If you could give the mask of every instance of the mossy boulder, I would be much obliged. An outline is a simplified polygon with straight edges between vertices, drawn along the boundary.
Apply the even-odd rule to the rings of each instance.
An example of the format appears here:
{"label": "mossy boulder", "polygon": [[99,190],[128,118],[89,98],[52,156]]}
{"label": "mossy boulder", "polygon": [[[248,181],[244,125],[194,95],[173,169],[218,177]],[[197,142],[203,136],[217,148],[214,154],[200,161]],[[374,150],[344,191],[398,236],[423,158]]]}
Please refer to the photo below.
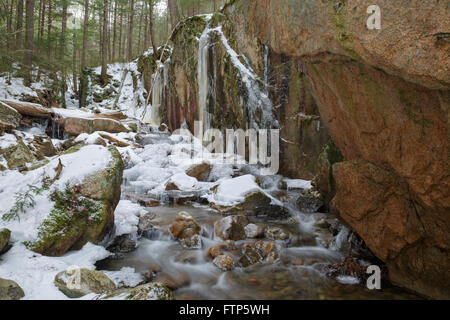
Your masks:
{"label": "mossy boulder", "polygon": [[152,282],[138,286],[134,288],[128,289],[121,289],[114,292],[102,298],[102,299],[107,300],[170,300],[174,300],[174,296],[170,289],[169,289],[160,283],[156,282]]}
{"label": "mossy boulder", "polygon": [[54,282],[55,286],[69,298],[79,298],[90,293],[95,293],[100,294],[113,292],[116,288],[114,282],[101,272],[94,270],[89,270],[84,268],[82,269],[73,269],[60,272],[55,277]]}
{"label": "mossy boulder", "polygon": [[67,185],[65,191],[55,191],[52,195],[52,199],[55,203],[54,208],[48,217],[39,228],[38,239],[26,245],[35,252],[50,256],[59,256],[70,250],[77,250],[82,248],[87,242],[96,243],[100,242],[111,229],[114,223],[114,211],[120,199],[123,168],[123,163],[120,154],[115,147],[110,146],[108,149],[113,157],[105,169],[85,178],[81,186],[73,186]]}
{"label": "mossy boulder", "polygon": [[24,292],[20,286],[15,282],[14,281],[0,278],[0,300],[19,300],[25,296]]}
{"label": "mossy boulder", "polygon": [[8,243],[10,238],[11,232],[9,229],[0,229],[0,254],[5,251],[6,248],[7,250]]}
{"label": "mossy boulder", "polygon": [[16,110],[10,107],[2,102],[0,102],[0,134],[4,133],[3,132],[18,128],[20,124],[20,121],[22,117]]}
{"label": "mossy boulder", "polygon": [[16,137],[17,143],[8,147],[4,150],[0,151],[0,154],[4,157],[7,162],[8,169],[15,169],[24,166],[28,163],[32,162],[36,160],[30,149],[23,141],[20,137]]}

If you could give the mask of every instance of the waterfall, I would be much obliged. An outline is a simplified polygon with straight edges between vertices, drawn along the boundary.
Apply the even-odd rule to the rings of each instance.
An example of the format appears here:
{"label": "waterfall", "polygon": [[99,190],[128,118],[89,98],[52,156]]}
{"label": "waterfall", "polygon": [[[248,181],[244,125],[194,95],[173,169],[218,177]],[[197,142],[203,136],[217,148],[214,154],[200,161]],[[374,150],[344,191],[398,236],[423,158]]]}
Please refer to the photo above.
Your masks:
{"label": "waterfall", "polygon": [[264,46],[264,82],[267,88],[268,80],[268,47],[266,46]]}
{"label": "waterfall", "polygon": [[197,72],[198,78],[198,87],[199,103],[198,107],[199,111],[199,119],[203,124],[203,131],[204,133],[209,127],[210,129],[212,116],[208,111],[208,96],[211,90],[208,75],[209,70],[208,69],[209,47],[210,43],[209,32],[212,30],[207,26],[203,32],[199,40],[198,55],[198,68]]}
{"label": "waterfall", "polygon": [[158,127],[161,123],[161,108],[164,102],[164,98],[165,88],[167,84],[168,72],[168,59],[164,64],[160,64],[157,71],[153,74],[152,101],[150,110],[149,114],[144,117],[144,122],[149,124],[154,127]]}
{"label": "waterfall", "polygon": [[[249,119],[249,128],[257,129],[266,128],[280,127],[273,115],[273,106],[267,90],[268,72],[267,73],[267,79],[261,80],[250,66],[250,63],[245,56],[240,56],[244,59],[245,64],[240,61],[239,56],[231,47],[222,31],[222,26],[212,29],[219,34],[224,45],[235,67],[239,72],[247,93],[246,101],[246,107]],[[268,48],[267,47],[265,62],[267,65],[266,69],[268,69]],[[265,71],[265,78],[266,76],[266,70]]]}

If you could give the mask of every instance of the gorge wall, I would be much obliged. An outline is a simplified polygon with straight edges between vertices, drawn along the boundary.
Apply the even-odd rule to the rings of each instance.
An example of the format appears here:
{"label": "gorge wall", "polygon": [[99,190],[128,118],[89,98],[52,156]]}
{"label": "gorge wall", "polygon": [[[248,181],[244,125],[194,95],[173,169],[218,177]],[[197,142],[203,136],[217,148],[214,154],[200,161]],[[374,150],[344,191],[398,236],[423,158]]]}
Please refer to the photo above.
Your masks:
{"label": "gorge wall", "polygon": [[[387,264],[392,282],[430,297],[450,299],[450,219],[449,112],[450,108],[449,5],[441,1],[377,0],[382,12],[382,30],[366,29],[367,9],[373,2],[365,0],[304,1],[281,0],[234,0],[213,17],[199,16],[186,20],[172,36],[173,50],[159,73],[157,100],[160,120],[174,130],[185,122],[191,129],[195,120],[202,119],[213,128],[281,128],[281,173],[287,176],[309,179],[315,177],[315,186],[331,201],[330,208],[355,230],[375,254]],[[141,59],[140,65],[149,80],[156,68],[156,60],[147,57]],[[146,81],[148,89],[151,81]]]}

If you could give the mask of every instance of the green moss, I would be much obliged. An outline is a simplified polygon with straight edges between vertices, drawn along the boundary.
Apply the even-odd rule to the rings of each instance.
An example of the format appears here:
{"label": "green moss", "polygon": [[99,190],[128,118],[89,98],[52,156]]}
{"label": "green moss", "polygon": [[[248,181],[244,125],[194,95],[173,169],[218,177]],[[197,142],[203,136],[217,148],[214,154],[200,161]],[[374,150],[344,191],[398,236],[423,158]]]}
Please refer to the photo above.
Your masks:
{"label": "green moss", "polygon": [[79,143],[71,147],[63,152],[62,151],[62,155],[65,155],[74,153],[78,152],[81,148],[85,146],[85,144],[83,143]]}
{"label": "green moss", "polygon": [[99,225],[104,223],[106,206],[101,202],[94,201],[84,197],[79,193],[78,188],[67,184],[64,190],[54,190],[50,196],[50,199],[54,204],[53,208],[48,216],[39,228],[37,240],[33,242],[25,242],[24,244],[31,250],[48,255],[57,256],[63,253],[69,249],[77,239],[81,237],[91,225]]}

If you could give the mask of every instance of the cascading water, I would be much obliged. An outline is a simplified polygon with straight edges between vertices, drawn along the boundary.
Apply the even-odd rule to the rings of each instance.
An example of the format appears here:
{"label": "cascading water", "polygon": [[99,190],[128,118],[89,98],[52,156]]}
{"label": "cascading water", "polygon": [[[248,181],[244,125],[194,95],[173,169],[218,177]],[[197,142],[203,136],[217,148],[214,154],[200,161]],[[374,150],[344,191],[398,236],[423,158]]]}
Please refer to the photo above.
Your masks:
{"label": "cascading water", "polygon": [[[264,79],[264,84],[258,77],[251,67],[247,59],[244,55],[245,65],[241,62],[238,54],[233,50],[224,34],[223,34],[221,25],[213,30],[219,34],[223,44],[231,58],[233,64],[240,74],[243,85],[244,84],[247,96],[245,98],[247,113],[249,117],[249,127],[257,130],[263,128],[276,128],[280,125],[273,116],[273,106],[267,91],[267,83],[268,79]],[[265,61],[268,65],[268,51],[267,54],[267,61]],[[257,116],[259,112],[261,116]]]}
{"label": "cascading water", "polygon": [[198,55],[198,68],[197,72],[198,80],[199,110],[199,119],[203,124],[203,131],[205,132],[211,125],[212,114],[208,112],[208,95],[215,90],[210,86],[210,82],[208,76],[209,71],[208,68],[208,63],[210,43],[210,39],[209,32],[212,30],[207,26],[203,32],[199,40]]}
{"label": "cascading water", "polygon": [[167,84],[168,71],[167,73],[168,65],[168,61],[164,62],[166,63],[160,65],[157,70],[153,76],[152,101],[150,111],[146,117],[144,118],[144,122],[149,124],[152,126],[159,126],[161,123],[161,108],[164,102],[164,97],[165,87]]}

